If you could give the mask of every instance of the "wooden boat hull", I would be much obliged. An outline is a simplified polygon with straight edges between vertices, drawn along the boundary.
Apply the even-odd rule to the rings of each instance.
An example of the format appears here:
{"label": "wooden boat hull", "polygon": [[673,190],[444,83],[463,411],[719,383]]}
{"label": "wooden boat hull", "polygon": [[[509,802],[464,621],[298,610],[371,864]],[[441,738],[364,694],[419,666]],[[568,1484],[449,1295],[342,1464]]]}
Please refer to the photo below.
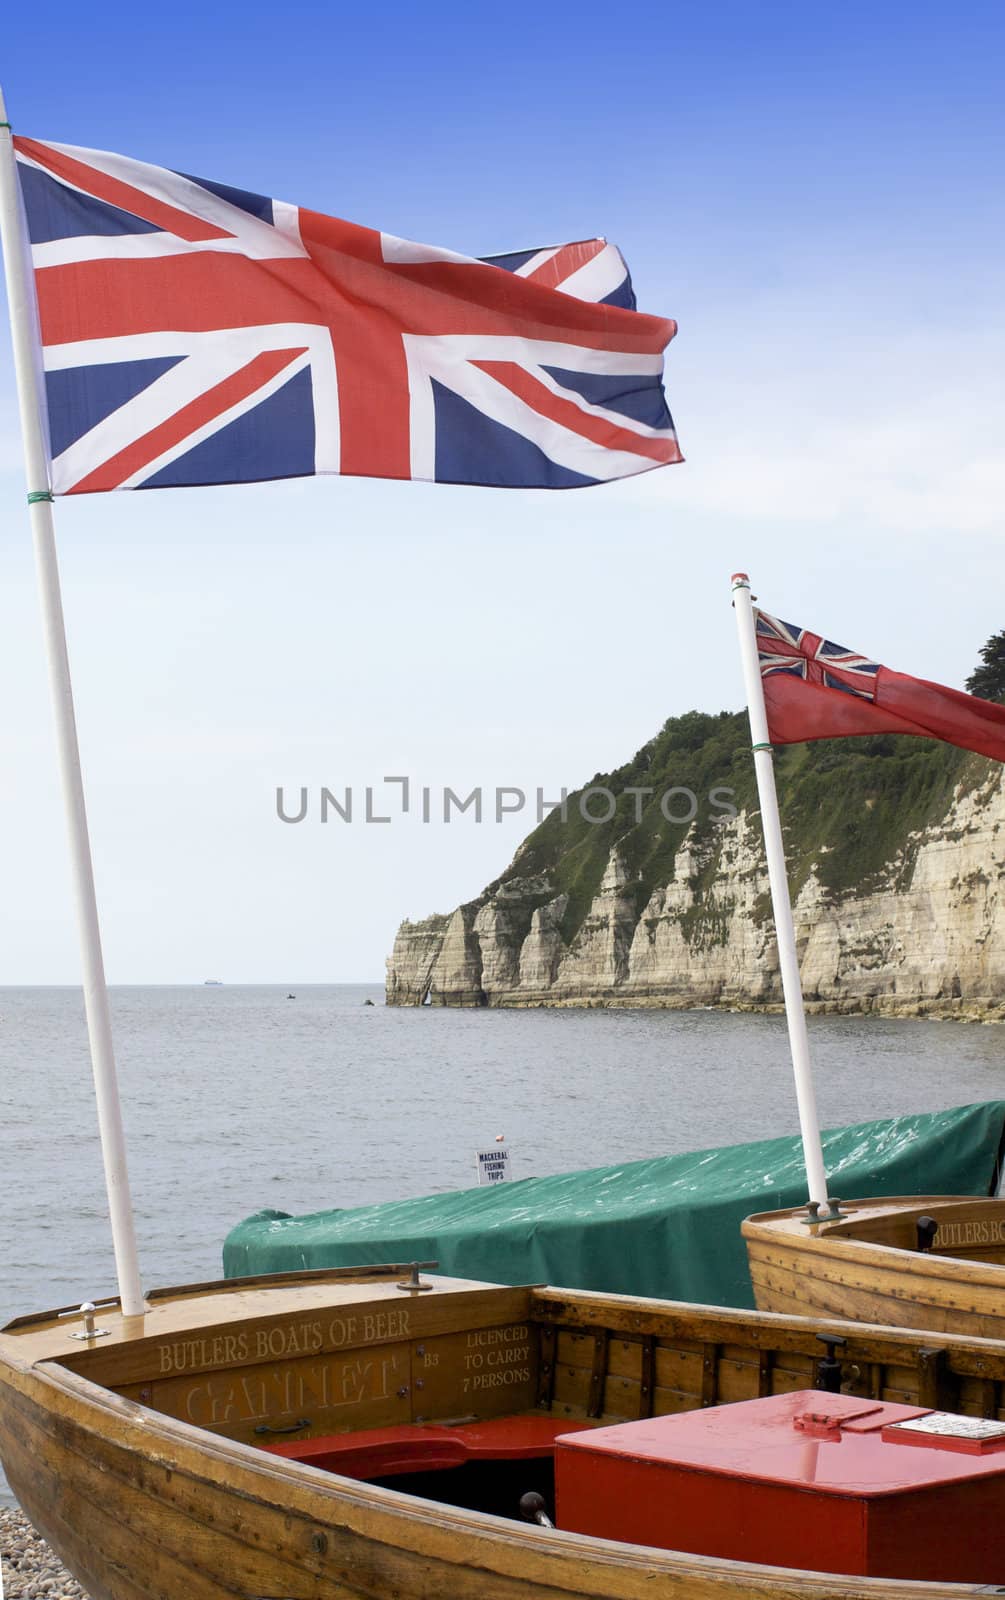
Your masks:
{"label": "wooden boat hull", "polygon": [[[844,1221],[815,1227],[807,1226],[805,1209],[753,1215],[742,1224],[757,1307],[782,1314],[841,1315],[875,1323],[1005,1341],[1005,1201],[967,1197],[928,1196],[846,1202]],[[940,1223],[932,1252],[920,1253],[916,1241],[916,1222],[924,1214]]]}
{"label": "wooden boat hull", "polygon": [[[523,1525],[327,1474],[153,1409],[70,1368],[137,1360],[132,1350],[89,1350],[76,1359],[50,1325],[38,1339],[0,1335],[0,1452],[11,1483],[29,1516],[94,1600],[218,1600],[236,1596],[266,1600],[556,1600],[572,1596],[614,1600],[925,1600],[985,1592],[978,1586],[894,1581],[793,1571],[627,1545]],[[808,1386],[817,1354],[818,1322],[554,1290],[505,1291],[507,1308],[523,1292],[538,1357],[535,1374],[540,1406],[558,1416],[608,1420]],[[878,1396],[969,1407],[1002,1400],[1005,1348],[952,1344],[940,1367],[904,1335],[839,1325],[856,1359],[851,1384]],[[989,1375],[983,1390],[972,1374],[981,1365]]]}

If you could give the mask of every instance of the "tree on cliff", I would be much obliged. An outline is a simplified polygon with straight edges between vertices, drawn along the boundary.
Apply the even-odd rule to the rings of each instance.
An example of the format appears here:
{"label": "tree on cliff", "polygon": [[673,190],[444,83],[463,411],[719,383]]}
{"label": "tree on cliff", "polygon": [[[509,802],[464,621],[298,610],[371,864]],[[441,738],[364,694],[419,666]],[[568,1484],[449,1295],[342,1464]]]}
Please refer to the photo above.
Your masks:
{"label": "tree on cliff", "polygon": [[980,652],[981,663],[966,681],[966,691],[972,695],[994,701],[1005,701],[1005,631],[1001,631],[990,638]]}

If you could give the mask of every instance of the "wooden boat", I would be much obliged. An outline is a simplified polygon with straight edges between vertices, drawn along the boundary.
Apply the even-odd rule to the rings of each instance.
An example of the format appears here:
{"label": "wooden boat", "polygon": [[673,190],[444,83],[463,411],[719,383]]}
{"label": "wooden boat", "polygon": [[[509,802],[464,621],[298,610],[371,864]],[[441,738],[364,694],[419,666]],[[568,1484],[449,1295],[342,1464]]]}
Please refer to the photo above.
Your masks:
{"label": "wooden boat", "polygon": [[855,1317],[871,1322],[1005,1340],[1005,1199],[923,1195],[844,1202],[839,1220],[810,1224],[806,1208],[752,1215],[742,1225],[757,1305],[767,1311]]}
{"label": "wooden boat", "polygon": [[[443,1278],[401,1284],[402,1268],[378,1267],[224,1281],[153,1293],[145,1317],[123,1318],[117,1306],[19,1318],[0,1333],[0,1452],[9,1480],[29,1516],[94,1600],[216,1600],[233,1596],[294,1600],[558,1600],[571,1596],[623,1600],[918,1600],[989,1592],[986,1586],[850,1577],[750,1564],[735,1552],[716,1558],[613,1541],[517,1521],[517,1502],[527,1486],[548,1493],[555,1434],[812,1387],[823,1335],[842,1338],[844,1393],[997,1417],[1005,1404],[1005,1345],[946,1336],[934,1344],[903,1331],[550,1288],[514,1288]],[[450,1445],[476,1422],[507,1439],[486,1479],[449,1468]]]}

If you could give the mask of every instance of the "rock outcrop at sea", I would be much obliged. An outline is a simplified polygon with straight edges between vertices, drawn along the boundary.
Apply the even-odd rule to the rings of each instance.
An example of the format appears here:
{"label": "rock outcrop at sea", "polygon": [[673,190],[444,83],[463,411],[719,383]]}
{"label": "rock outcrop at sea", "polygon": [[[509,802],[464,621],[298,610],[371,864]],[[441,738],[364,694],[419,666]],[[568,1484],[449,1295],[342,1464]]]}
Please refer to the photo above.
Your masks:
{"label": "rock outcrop at sea", "polygon": [[[502,880],[449,915],[401,923],[387,967],[387,1002],[394,1005],[511,1006],[723,1006],[738,1009],[777,1009],[783,1001],[757,805],[749,803],[711,826],[683,829],[669,871],[651,888],[630,864],[629,840],[614,840],[585,914],[570,934],[558,854],[552,870],[520,875],[527,840]],[[964,774],[937,818],[893,838],[887,859],[852,886],[836,887],[827,873],[829,845],[819,838],[806,859],[806,840],[786,828],[790,859],[804,855],[793,904],[803,984],[809,1010],[1005,1020],[1005,789],[1000,765],[967,756]],[[862,807],[862,827],[869,826],[870,800],[851,795],[847,804]]]}

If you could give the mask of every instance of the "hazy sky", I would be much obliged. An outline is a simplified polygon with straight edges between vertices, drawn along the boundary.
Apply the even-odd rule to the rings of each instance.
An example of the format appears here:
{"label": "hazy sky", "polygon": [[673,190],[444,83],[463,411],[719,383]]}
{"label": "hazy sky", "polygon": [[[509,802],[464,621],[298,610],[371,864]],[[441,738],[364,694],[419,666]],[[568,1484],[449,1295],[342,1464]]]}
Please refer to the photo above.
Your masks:
{"label": "hazy sky", "polygon": [[[742,565],[767,608],[904,670],[960,686],[988,634],[1005,626],[1003,518],[1003,15],[1000,4],[710,4],[700,7],[510,4],[177,4],[148,16],[120,3],[88,9],[54,0],[41,23],[24,7],[5,27],[4,84],[16,132],[125,153],[476,255],[604,233],[623,248],[642,308],[678,319],[666,384],[687,462],[617,486],[553,494],[325,479],[246,487],[89,496],[57,505],[57,529],[109,976],[119,982],[364,980],[379,977],[398,922],[469,899],[506,864],[533,819],[319,823],[318,789],[353,787],[358,812],[386,773],[441,789],[571,787],[628,758],[672,713],[742,704],[727,579]],[[0,679],[3,689],[0,983],[77,982],[79,972],[7,340],[0,349]],[[274,813],[276,785],[311,790],[309,820],[285,826]]]}

